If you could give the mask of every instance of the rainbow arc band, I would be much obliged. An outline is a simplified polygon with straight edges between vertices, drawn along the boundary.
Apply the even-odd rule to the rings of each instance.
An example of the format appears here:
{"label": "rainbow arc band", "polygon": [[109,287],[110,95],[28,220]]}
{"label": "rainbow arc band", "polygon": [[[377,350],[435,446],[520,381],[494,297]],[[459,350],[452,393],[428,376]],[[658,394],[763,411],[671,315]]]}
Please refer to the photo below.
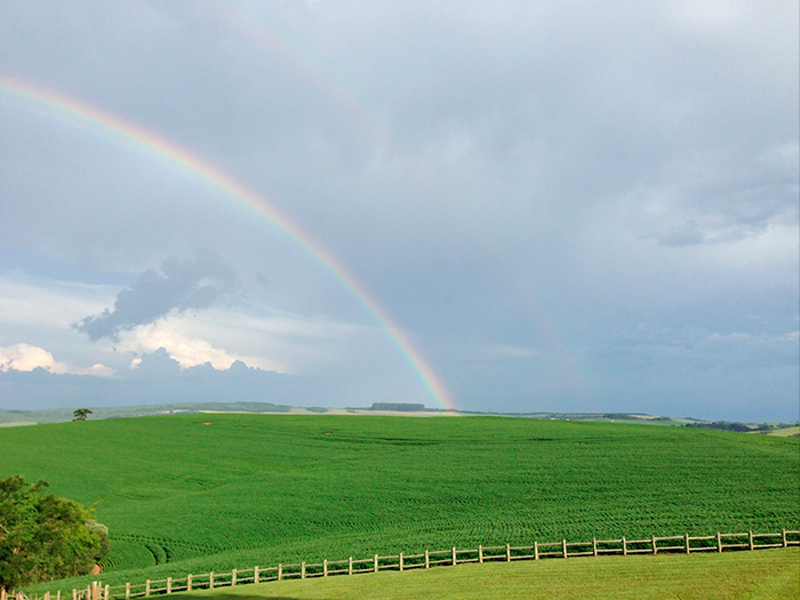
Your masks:
{"label": "rainbow arc band", "polygon": [[288,238],[335,278],[339,283],[384,331],[386,336],[411,368],[438,408],[457,410],[452,397],[442,381],[400,327],[395,324],[388,313],[369,292],[367,288],[354,276],[326,249],[276,208],[273,204],[235,180],[229,175],[187,150],[141,127],[132,125],[119,117],[52,90],[15,78],[0,74],[0,97],[5,97],[15,105],[34,113],[64,119],[70,124],[89,130],[112,142],[132,148],[157,162],[165,163],[202,182],[245,211],[267,222],[275,229]]}

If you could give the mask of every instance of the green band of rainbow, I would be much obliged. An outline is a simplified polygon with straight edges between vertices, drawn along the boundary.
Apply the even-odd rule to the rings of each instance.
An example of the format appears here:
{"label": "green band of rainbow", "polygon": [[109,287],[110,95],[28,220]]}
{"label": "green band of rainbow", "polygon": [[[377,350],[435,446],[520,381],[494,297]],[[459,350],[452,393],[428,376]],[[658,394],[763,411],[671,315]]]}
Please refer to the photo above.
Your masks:
{"label": "green band of rainbow", "polygon": [[412,369],[438,408],[456,409],[448,390],[405,333],[395,324],[388,314],[355,277],[325,249],[263,197],[250,190],[204,160],[173,143],[115,116],[53,91],[0,74],[0,92],[9,98],[21,101],[23,108],[40,108],[50,115],[66,117],[70,123],[86,127],[112,141],[133,147],[154,159],[178,168],[205,183],[245,210],[266,221],[296,244],[315,261],[331,274],[380,326],[388,338]]}

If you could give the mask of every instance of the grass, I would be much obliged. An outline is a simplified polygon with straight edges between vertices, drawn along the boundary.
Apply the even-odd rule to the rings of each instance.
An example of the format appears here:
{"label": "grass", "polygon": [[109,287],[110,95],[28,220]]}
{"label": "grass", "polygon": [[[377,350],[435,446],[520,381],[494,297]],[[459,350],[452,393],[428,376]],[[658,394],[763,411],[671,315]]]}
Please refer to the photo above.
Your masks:
{"label": "grass", "polygon": [[416,600],[440,600],[450,598],[462,600],[527,600],[533,596],[553,600],[669,600],[794,600],[800,596],[800,548],[718,554],[609,557],[532,562],[496,563],[433,569],[429,571],[389,572],[356,576],[286,581],[217,590],[178,594],[176,600],[397,600],[412,598]]}
{"label": "grass", "polygon": [[[781,527],[800,528],[800,440],[680,428],[481,417],[416,419],[387,417],[258,415],[177,415],[44,425],[0,429],[0,478],[20,473],[30,480],[47,479],[53,492],[95,507],[99,520],[109,526],[113,550],[104,562],[103,581],[111,584],[283,563],[441,549],[550,541],[683,534],[702,535],[723,531],[778,531]],[[84,584],[85,579],[60,582],[61,590]]]}

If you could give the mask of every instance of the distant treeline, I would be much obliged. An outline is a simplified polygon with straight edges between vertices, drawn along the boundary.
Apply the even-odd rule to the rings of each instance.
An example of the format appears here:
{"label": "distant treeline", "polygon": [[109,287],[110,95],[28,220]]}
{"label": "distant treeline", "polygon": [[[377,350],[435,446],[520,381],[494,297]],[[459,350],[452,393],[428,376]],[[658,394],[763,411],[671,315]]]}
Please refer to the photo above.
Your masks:
{"label": "distant treeline", "polygon": [[372,404],[370,410],[381,411],[392,411],[415,412],[423,411],[427,410],[425,404],[411,403],[383,403],[377,402]]}
{"label": "distant treeline", "polygon": [[[261,402],[200,402],[196,403],[185,403],[108,407],[91,407],[92,413],[91,420],[115,418],[147,416],[166,414],[207,412],[286,413],[291,411],[292,406]],[[43,423],[72,421],[75,407],[66,408],[35,410],[7,410],[0,408],[0,423],[28,422]]]}
{"label": "distant treeline", "polygon": [[731,431],[736,432],[767,431],[773,429],[770,425],[764,424],[753,426],[738,422],[717,421],[715,422],[706,422],[688,423],[684,427],[693,428],[715,430]]}
{"label": "distant treeline", "polygon": [[638,420],[661,421],[671,421],[671,418],[662,416],[653,417],[645,413],[632,414],[630,413],[605,413],[601,416],[605,419],[622,420]]}

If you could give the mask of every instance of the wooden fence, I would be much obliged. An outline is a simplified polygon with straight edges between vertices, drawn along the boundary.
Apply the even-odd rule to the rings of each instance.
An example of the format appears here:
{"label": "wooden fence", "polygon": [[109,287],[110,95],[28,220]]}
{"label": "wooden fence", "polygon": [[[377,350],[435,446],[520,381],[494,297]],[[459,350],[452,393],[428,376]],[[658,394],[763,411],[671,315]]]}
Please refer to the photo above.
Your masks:
{"label": "wooden fence", "polygon": [[693,536],[685,535],[634,539],[623,538],[606,540],[594,539],[584,542],[569,542],[564,539],[556,542],[537,542],[524,546],[479,546],[475,549],[459,549],[455,547],[445,550],[429,551],[419,554],[374,555],[370,558],[337,560],[324,560],[320,563],[305,563],[280,564],[272,567],[255,567],[223,573],[209,573],[146,581],[142,583],[111,586],[96,581],[84,588],[72,590],[71,598],[60,593],[29,596],[20,593],[8,596],[0,591],[0,600],[103,600],[140,598],[196,590],[284,580],[359,574],[390,570],[398,571],[494,561],[537,560],[551,558],[566,558],[586,556],[713,552],[751,550],[800,546],[800,530],[784,530],[777,533],[719,533],[709,536]]}

